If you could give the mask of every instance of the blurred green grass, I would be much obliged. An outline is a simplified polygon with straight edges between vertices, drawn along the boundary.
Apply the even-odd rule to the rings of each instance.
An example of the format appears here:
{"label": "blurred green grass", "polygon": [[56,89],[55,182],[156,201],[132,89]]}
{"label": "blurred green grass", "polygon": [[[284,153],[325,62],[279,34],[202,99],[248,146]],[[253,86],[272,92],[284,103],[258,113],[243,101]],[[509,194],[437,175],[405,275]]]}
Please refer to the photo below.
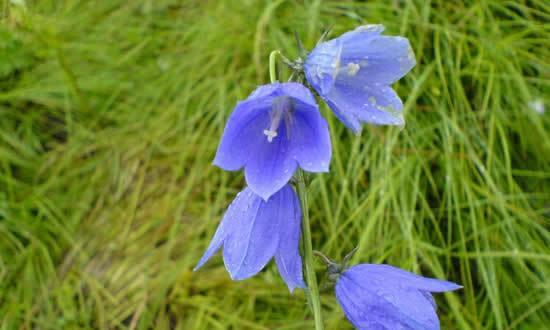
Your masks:
{"label": "blurred green grass", "polygon": [[[354,262],[386,262],[429,276],[447,278],[465,285],[463,291],[437,296],[443,329],[543,329],[550,321],[549,306],[550,118],[529,108],[528,103],[539,98],[548,104],[550,73],[550,5],[545,1],[446,1],[442,0],[350,1],[170,1],[99,1],[55,0],[27,1],[27,10],[3,0],[0,33],[0,324],[2,329],[311,329],[313,324],[302,291],[291,296],[272,265],[251,280],[231,282],[218,256],[199,272],[190,271],[208,243],[226,206],[243,185],[242,174],[225,172],[210,165],[224,124],[234,104],[267,79],[267,55],[275,48],[292,57],[297,55],[292,33],[296,30],[310,49],[325,28],[333,25],[333,36],[364,23],[385,23],[388,33],[409,37],[418,58],[418,66],[396,86],[406,105],[407,128],[368,127],[360,137],[353,136],[323,107],[333,138],[334,156],[330,173],[311,177],[310,193],[314,247],[337,259],[358,244]],[[328,329],[350,329],[330,290],[321,297]]]}

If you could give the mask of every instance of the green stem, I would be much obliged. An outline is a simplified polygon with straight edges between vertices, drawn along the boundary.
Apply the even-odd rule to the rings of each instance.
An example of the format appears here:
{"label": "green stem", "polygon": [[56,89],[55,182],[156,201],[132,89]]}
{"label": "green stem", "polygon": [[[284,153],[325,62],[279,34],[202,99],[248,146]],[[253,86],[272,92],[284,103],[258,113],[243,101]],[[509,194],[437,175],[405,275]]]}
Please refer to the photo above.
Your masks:
{"label": "green stem", "polygon": [[276,61],[278,56],[280,58],[281,62],[288,66],[288,67],[293,69],[293,75],[294,75],[296,68],[296,64],[294,63],[286,57],[284,56],[280,50],[274,50],[270,53],[269,60],[269,69],[270,79],[271,83],[274,83],[278,81],[277,78]]}
{"label": "green stem", "polygon": [[276,57],[279,55],[281,55],[281,52],[279,50],[275,50],[271,52],[269,58],[269,69],[270,79],[271,83],[275,83],[277,81],[276,64]]}
{"label": "green stem", "polygon": [[321,311],[321,307],[318,286],[316,276],[313,265],[313,256],[312,241],[310,227],[308,203],[305,181],[303,172],[299,169],[297,172],[297,190],[301,205],[303,217],[302,222],[302,239],[303,253],[306,275],[306,279],[308,287],[306,291],[314,316],[316,330],[323,330],[324,326]]}

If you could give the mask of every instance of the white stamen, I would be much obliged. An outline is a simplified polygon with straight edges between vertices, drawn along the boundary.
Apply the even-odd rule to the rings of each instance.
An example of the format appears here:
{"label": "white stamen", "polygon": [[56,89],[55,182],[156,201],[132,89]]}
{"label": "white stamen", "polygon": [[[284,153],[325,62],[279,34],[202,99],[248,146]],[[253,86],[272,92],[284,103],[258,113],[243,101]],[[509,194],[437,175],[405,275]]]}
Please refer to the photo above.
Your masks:
{"label": "white stamen", "polygon": [[270,144],[277,135],[278,135],[276,131],[269,130],[265,130],[264,129],[263,134],[267,136],[267,139]]}
{"label": "white stamen", "polygon": [[349,76],[353,76],[359,71],[360,67],[360,65],[356,63],[351,62],[347,64],[347,72]]}
{"label": "white stamen", "polygon": [[[271,120],[269,129],[263,129],[263,134],[266,135],[268,142],[271,143],[275,137],[279,136],[277,130],[278,129],[282,120],[285,119],[285,124],[289,125],[290,119],[290,114],[289,112],[292,107],[292,103],[289,97],[284,96],[274,100],[272,105],[272,109],[270,113]],[[287,126],[287,135],[289,132],[290,128]]]}

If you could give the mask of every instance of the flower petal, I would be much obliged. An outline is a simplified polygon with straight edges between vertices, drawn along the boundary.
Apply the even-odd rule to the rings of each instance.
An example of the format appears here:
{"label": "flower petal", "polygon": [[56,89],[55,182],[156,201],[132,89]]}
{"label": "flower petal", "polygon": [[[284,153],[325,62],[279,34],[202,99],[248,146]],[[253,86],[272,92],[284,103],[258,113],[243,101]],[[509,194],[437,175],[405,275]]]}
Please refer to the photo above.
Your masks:
{"label": "flower petal", "polygon": [[429,303],[431,304],[435,311],[436,309],[437,311],[437,305],[435,300],[433,296],[430,292],[424,291],[420,291],[424,296]]}
{"label": "flower petal", "polygon": [[247,188],[242,193],[248,195],[249,204],[245,205],[240,209],[241,215],[237,216],[238,221],[235,224],[235,228],[227,238],[224,244],[224,261],[232,279],[237,280],[245,279],[254,275],[264,268],[269,261],[275,254],[279,246],[280,230],[283,222],[294,216],[293,212],[293,208],[286,204],[287,200],[285,197],[291,187],[287,186],[279,192],[270,197],[267,201],[263,200],[253,192],[251,188]]}
{"label": "flower petal", "polygon": [[257,88],[251,93],[247,99],[247,101],[252,100],[263,100],[265,106],[270,107],[271,105],[271,100],[278,92],[281,87],[281,84],[276,82],[270,84],[262,85]]}
{"label": "flower petal", "polygon": [[328,95],[324,96],[323,98],[342,122],[356,133],[360,133],[361,127],[360,121],[378,125],[393,125],[404,126],[404,121],[402,111],[403,105],[400,99],[390,86],[364,86],[362,90],[354,87],[341,85],[337,84]]}
{"label": "flower petal", "polygon": [[424,277],[404,270],[390,265],[380,264],[360,264],[349,269],[350,274],[357,274],[353,276],[363,277],[363,281],[381,280],[394,283],[403,287],[412,288],[424,291],[433,292],[443,292],[456,290],[463,287],[452,282]]}
{"label": "flower petal", "polygon": [[221,246],[225,240],[232,232],[237,227],[235,226],[239,221],[239,219],[242,215],[242,210],[249,209],[249,205],[253,203],[254,196],[246,192],[246,188],[245,191],[239,193],[228,208],[221,221],[207,249],[194,269],[194,272],[204,265]]}
{"label": "flower petal", "polygon": [[393,330],[394,329],[426,329],[421,324],[404,314],[396,307],[378,295],[374,287],[370,290],[360,286],[344,273],[337,282],[335,290],[337,298],[348,319],[356,328],[368,330],[373,329]]}
{"label": "flower petal", "polygon": [[384,29],[382,25],[366,25],[346,33],[334,39],[318,44],[307,57],[304,66],[307,80],[321,95],[329,93],[336,80],[345,80],[350,84],[358,87],[375,83],[389,85],[401,78],[416,65],[416,60],[408,39],[398,36],[380,36]]}
{"label": "flower petal", "polygon": [[225,170],[232,171],[237,170],[243,167],[251,156],[251,150],[257,149],[259,144],[261,144],[265,138],[262,133],[269,123],[268,108],[256,108],[253,101],[244,103],[239,103],[230,117],[227,123],[219,146],[214,161],[215,165]]}
{"label": "flower petal", "polygon": [[389,265],[365,264],[360,264],[347,269],[339,278],[336,287],[337,296],[349,320],[360,329],[367,329],[379,327],[383,329],[395,329],[399,328],[414,329],[439,330],[439,320],[436,313],[436,304],[428,290],[441,291],[453,290],[460,287],[454,283],[425,278]]}
{"label": "flower petal", "polygon": [[245,101],[239,102],[231,114],[225,127],[223,135],[213,163],[223,169],[231,171],[239,169],[244,166],[252,153],[251,150],[255,150],[258,143],[265,138],[263,131],[269,124],[269,116],[268,111],[271,109],[273,97],[279,92],[280,83],[259,86]]}
{"label": "flower petal", "polygon": [[293,189],[288,185],[283,188],[279,194],[283,194],[281,198],[286,208],[285,213],[287,213],[284,219],[281,219],[280,228],[279,246],[275,256],[275,260],[280,274],[291,292],[296,288],[305,288],[305,284],[303,280],[302,269],[302,260],[299,251],[299,245],[301,230],[301,212],[300,203]]}
{"label": "flower petal", "polygon": [[356,328],[361,329],[361,325],[367,322],[368,316],[363,313],[362,306],[357,305],[360,303],[354,301],[349,295],[347,291],[347,281],[342,281],[340,278],[335,287],[335,294],[338,301],[341,306],[343,311],[347,318]]}
{"label": "flower petal", "polygon": [[330,137],[328,125],[317,109],[302,107],[297,106],[293,120],[291,132],[291,144],[292,154],[298,163],[300,167],[309,172],[328,172],[332,153]]}
{"label": "flower petal", "polygon": [[340,66],[340,60],[342,48],[342,42],[338,39],[334,39],[319,44],[313,49],[306,59],[304,66],[305,75],[307,80],[318,93],[322,96],[329,92],[332,88]]}
{"label": "flower petal", "polygon": [[337,79],[346,79],[353,80],[353,84],[360,86],[367,84],[379,83],[389,85],[400,79],[412,69],[416,64],[416,60],[408,39],[397,36],[376,36],[352,31],[342,41],[342,50],[340,62],[340,71]]}
{"label": "flower petal", "polygon": [[296,161],[291,157],[289,143],[289,137],[287,133],[287,129],[282,124],[278,130],[278,136],[270,142],[265,137],[261,138],[255,150],[250,150],[247,152],[254,152],[253,156],[248,161],[245,168],[245,176],[247,183],[251,189],[265,200],[281,189],[290,180],[296,169],[297,165]]}
{"label": "flower petal", "polygon": [[294,103],[300,105],[308,105],[312,107],[317,109],[318,106],[313,95],[310,90],[303,85],[299,83],[293,82],[286,83],[280,84],[281,90],[280,95],[286,95],[292,98]]}
{"label": "flower petal", "polygon": [[230,117],[213,163],[227,170],[235,170],[245,167],[245,178],[250,188],[265,200],[284,186],[293,175],[299,162],[306,171],[316,172],[327,171],[331,155],[330,139],[327,124],[321,116],[313,94],[302,84],[292,82],[288,83],[276,83],[263,86],[254,91],[246,101],[239,103]]}
{"label": "flower petal", "polygon": [[404,120],[402,114],[402,102],[389,85],[403,76],[415,66],[416,62],[412,49],[408,40],[402,37],[382,36],[383,26],[379,25],[362,26],[337,38],[321,43],[315,47],[305,60],[304,69],[306,78],[311,85],[328,104],[338,118],[348,127],[357,133],[361,130],[361,121],[380,125],[404,125]]}
{"label": "flower petal", "polygon": [[372,272],[371,268],[361,267],[365,265],[359,265],[349,269],[342,276],[352,281],[363,290],[362,294],[364,295],[364,291],[369,291],[376,294],[379,300],[377,304],[381,306],[386,306],[390,305],[395,308],[388,308],[394,316],[404,324],[411,326],[422,325],[419,329],[434,330],[439,330],[439,320],[432,304],[421,291],[413,288],[409,288],[405,280],[398,282],[394,282]]}

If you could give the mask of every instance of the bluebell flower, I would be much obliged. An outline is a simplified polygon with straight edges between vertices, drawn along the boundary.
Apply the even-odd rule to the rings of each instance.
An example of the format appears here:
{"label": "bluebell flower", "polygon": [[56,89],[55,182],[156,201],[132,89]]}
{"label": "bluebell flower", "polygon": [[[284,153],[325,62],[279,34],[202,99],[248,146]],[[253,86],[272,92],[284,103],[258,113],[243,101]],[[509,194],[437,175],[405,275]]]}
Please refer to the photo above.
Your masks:
{"label": "bluebell flower", "polygon": [[226,212],[208,248],[195,268],[196,270],[212,257],[215,252],[223,246],[223,258],[225,266],[233,280],[241,280],[251,277],[263,269],[270,260],[274,257],[280,274],[291,292],[296,288],[304,288],[301,257],[299,251],[301,212],[300,204],[295,192],[289,184],[284,187],[265,201],[248,188],[239,193]]}
{"label": "bluebell flower", "polygon": [[348,127],[357,133],[361,131],[361,122],[365,122],[380,125],[404,125],[404,119],[402,113],[403,106],[402,102],[390,85],[402,77],[415,66],[416,62],[414,54],[408,40],[402,37],[386,36],[381,35],[384,29],[383,25],[366,25],[344,34],[337,38],[318,44],[307,57],[304,63],[304,68],[306,79],[330,107],[338,118]]}
{"label": "bluebell flower", "polygon": [[451,282],[422,277],[389,265],[369,264],[361,264],[352,267],[343,272],[338,278],[335,289],[337,299],[342,307],[348,320],[358,329],[363,330],[435,330],[440,329],[439,320],[436,313],[436,304],[430,292],[442,292],[455,290],[462,287]]}
{"label": "bluebell flower", "polygon": [[331,145],[327,122],[321,116],[314,98],[310,91],[300,83],[274,83],[258,87],[245,101],[238,103],[228,121],[215,157],[214,164],[226,170],[237,170],[244,167],[246,181],[250,188],[265,200],[284,186],[291,178],[298,166],[308,172],[328,172],[331,155]]}

